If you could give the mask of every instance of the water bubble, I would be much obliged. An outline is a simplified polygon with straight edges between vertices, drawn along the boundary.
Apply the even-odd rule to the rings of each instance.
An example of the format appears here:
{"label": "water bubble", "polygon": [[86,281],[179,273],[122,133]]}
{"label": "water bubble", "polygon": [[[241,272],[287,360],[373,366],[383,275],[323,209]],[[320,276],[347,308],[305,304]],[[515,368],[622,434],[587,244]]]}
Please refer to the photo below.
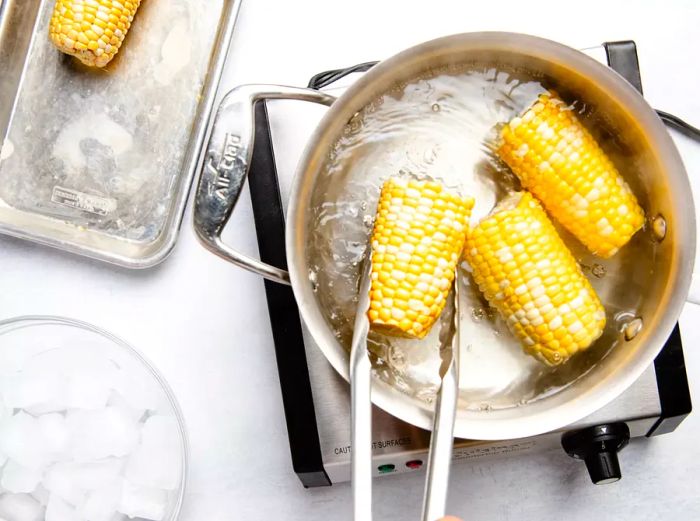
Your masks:
{"label": "water bubble", "polygon": [[597,278],[603,278],[606,274],[607,272],[606,267],[600,264],[596,263],[591,267],[591,273]]}
{"label": "water bubble", "polygon": [[623,330],[623,334],[626,341],[630,341],[638,335],[641,330],[643,326],[643,321],[641,317],[637,317],[624,326]]}
{"label": "water bubble", "polygon": [[552,357],[553,361],[555,364],[561,362],[562,358],[562,355],[558,352],[554,352],[553,354],[552,352]]}
{"label": "water bubble", "polygon": [[431,107],[432,111],[437,113],[438,112],[441,110],[441,106],[437,103],[433,103]]}
{"label": "water bubble", "polygon": [[654,236],[657,241],[661,242],[665,238],[667,231],[667,224],[665,218],[660,214],[653,219],[652,224],[652,228]]}
{"label": "water bubble", "polygon": [[313,292],[316,292],[318,288],[318,279],[317,272],[312,269],[310,269],[308,273],[308,278],[311,283]]}
{"label": "water bubble", "polygon": [[362,210],[366,210],[367,208],[367,202],[365,201],[364,200],[361,204],[361,208]]}
{"label": "water bubble", "polygon": [[363,224],[367,227],[371,227],[373,224],[373,217],[370,215],[364,215],[363,220]]}
{"label": "water bubble", "polygon": [[476,322],[478,322],[482,320],[485,314],[483,309],[481,308],[473,308],[472,311],[472,319]]}
{"label": "water bubble", "polygon": [[402,367],[406,364],[406,360],[405,356],[401,351],[397,350],[391,350],[390,357],[390,363],[396,367]]}

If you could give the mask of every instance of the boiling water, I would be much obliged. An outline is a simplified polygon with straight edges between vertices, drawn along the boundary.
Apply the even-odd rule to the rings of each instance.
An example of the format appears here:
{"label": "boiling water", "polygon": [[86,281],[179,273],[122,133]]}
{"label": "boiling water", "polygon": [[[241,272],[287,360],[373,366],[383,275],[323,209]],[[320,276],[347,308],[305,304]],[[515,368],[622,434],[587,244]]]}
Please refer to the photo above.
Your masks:
{"label": "boiling water", "polygon": [[[326,318],[342,345],[349,349],[357,299],[359,267],[365,255],[381,185],[388,177],[399,174],[426,176],[442,181],[446,186],[476,199],[471,222],[479,222],[508,191],[519,188],[518,179],[492,154],[491,147],[500,125],[526,109],[546,87],[540,80],[526,74],[487,67],[430,75],[387,92],[351,118],[332,150],[316,187],[310,225],[313,239],[307,253],[312,268],[308,275]],[[624,325],[636,316],[644,281],[652,274],[655,249],[649,230],[640,231],[627,246],[610,261],[594,258],[570,234],[560,230],[606,307],[608,323],[603,336],[590,348],[559,368],[548,368],[525,354],[496,312],[484,301],[463,263],[458,279],[461,285],[460,408],[485,410],[519,406],[558,391],[590,370],[604,356],[621,341]],[[371,333],[369,340],[376,376],[417,399],[432,401],[439,381],[442,320],[424,340],[394,339]],[[635,160],[614,129],[605,128],[594,108],[575,101],[573,107],[594,133],[628,181],[634,181]]]}

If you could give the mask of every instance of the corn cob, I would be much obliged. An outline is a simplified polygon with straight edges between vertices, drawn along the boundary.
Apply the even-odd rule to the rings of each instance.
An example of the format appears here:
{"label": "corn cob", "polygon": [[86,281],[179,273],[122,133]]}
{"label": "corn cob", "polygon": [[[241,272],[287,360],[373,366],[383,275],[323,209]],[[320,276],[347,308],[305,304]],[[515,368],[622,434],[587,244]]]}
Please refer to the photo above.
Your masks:
{"label": "corn cob", "polygon": [[465,248],[465,257],[472,269],[474,279],[490,304],[500,312],[511,330],[521,342],[526,352],[549,365],[556,365],[564,362],[577,352],[586,349],[601,335],[606,322],[604,309],[594,290],[537,200],[527,192],[514,192],[498,204],[492,213],[469,231]]}
{"label": "corn cob", "polygon": [[116,55],[124,39],[139,5],[141,0],[56,0],[49,28],[50,39],[60,51],[75,56],[88,66],[103,67]]}
{"label": "corn cob", "polygon": [[543,95],[520,117],[516,117],[503,127],[497,153],[520,179],[524,188],[530,191],[539,199],[550,214],[575,236],[593,253],[605,258],[614,255],[644,225],[644,214],[631,190],[611,161],[571,110],[552,93]]}
{"label": "corn cob", "polygon": [[451,193],[438,182],[391,177],[382,187],[372,238],[372,263],[369,318],[373,329],[388,335],[422,339],[429,331],[443,309],[455,275],[455,269],[463,248],[470,214],[475,200]]}

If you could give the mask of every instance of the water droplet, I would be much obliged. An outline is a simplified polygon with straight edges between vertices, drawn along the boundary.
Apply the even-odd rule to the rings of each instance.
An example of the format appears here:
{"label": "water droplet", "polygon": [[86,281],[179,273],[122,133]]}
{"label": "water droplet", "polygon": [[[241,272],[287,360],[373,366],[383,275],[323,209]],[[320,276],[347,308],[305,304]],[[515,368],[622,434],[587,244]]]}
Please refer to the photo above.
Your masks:
{"label": "water droplet", "polygon": [[362,210],[366,210],[367,208],[367,202],[365,201],[364,200],[361,204],[361,208]]}
{"label": "water droplet", "polygon": [[626,341],[630,341],[638,335],[641,330],[643,326],[643,321],[641,317],[637,317],[624,326],[623,333],[624,337]]}
{"label": "water droplet", "polygon": [[607,272],[606,267],[600,264],[596,263],[592,265],[591,272],[596,278],[603,278],[606,274]]}
{"label": "water droplet", "polygon": [[661,242],[665,238],[667,231],[667,224],[665,218],[660,214],[653,219],[652,224],[652,229],[655,237],[657,241]]}
{"label": "water droplet", "polygon": [[365,215],[363,218],[363,224],[368,227],[371,227],[373,224],[373,217],[370,215]]}
{"label": "water droplet", "polygon": [[438,112],[441,110],[441,106],[437,103],[434,103],[431,108],[433,112]]}
{"label": "water droplet", "polygon": [[559,352],[555,352],[552,354],[552,358],[554,363],[558,363],[561,362],[562,358],[562,356]]}
{"label": "water droplet", "polygon": [[484,310],[480,308],[473,308],[472,311],[472,319],[476,322],[478,322],[482,320],[484,316]]}
{"label": "water droplet", "polygon": [[483,403],[479,405],[479,410],[482,411],[490,411],[491,409],[491,405],[487,403]]}

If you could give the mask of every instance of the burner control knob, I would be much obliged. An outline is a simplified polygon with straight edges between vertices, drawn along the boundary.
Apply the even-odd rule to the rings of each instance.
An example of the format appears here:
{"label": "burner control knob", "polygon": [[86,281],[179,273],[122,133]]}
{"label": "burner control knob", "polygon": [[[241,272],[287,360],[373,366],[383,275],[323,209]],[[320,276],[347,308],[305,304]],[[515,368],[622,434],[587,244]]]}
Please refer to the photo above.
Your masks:
{"label": "burner control knob", "polygon": [[605,484],[612,483],[621,479],[621,473],[617,453],[628,444],[630,436],[629,427],[624,423],[612,423],[592,427],[577,431],[565,433],[562,437],[562,446],[569,456],[584,460],[592,481],[596,484]]}

